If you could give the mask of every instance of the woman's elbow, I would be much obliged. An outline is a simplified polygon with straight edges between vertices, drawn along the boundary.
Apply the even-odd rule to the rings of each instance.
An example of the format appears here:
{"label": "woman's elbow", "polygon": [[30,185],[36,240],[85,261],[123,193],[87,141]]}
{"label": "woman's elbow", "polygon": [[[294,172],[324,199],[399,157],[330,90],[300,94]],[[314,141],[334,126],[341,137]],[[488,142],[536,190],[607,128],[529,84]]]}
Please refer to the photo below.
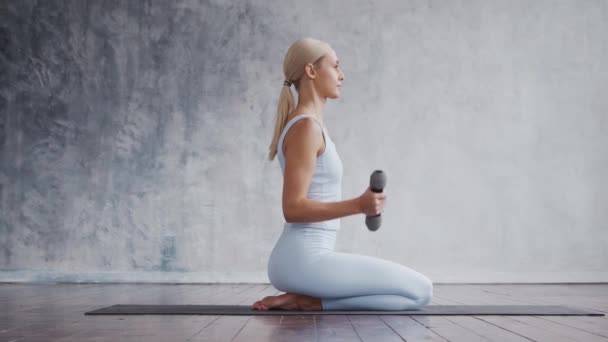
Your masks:
{"label": "woman's elbow", "polygon": [[294,221],[294,217],[292,212],[291,210],[283,209],[283,214],[286,222],[292,222]]}
{"label": "woman's elbow", "polygon": [[298,204],[286,204],[288,205],[283,205],[283,214],[286,221],[287,222],[294,222],[298,220],[297,205]]}

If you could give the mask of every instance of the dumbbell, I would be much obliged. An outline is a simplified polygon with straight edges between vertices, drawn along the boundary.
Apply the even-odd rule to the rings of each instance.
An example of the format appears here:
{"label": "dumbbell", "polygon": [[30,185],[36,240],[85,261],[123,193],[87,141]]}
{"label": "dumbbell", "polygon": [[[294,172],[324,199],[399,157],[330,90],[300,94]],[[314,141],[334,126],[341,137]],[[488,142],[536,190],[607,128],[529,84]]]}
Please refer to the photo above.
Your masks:
{"label": "dumbbell", "polygon": [[[385,173],[381,170],[375,170],[370,177],[370,187],[371,191],[378,193],[382,192],[386,184],[386,180],[387,178]],[[365,222],[367,226],[370,231],[374,231],[378,230],[382,222],[381,218],[381,214],[373,216],[366,216]]]}

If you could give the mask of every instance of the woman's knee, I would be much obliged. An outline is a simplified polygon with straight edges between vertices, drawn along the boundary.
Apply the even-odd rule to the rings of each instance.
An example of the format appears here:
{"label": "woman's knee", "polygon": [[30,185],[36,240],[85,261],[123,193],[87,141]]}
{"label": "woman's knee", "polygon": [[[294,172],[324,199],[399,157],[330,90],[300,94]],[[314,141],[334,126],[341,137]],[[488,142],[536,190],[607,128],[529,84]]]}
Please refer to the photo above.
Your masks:
{"label": "woman's knee", "polygon": [[422,276],[421,284],[420,287],[420,291],[417,295],[417,296],[416,300],[419,305],[426,305],[432,302],[433,294],[434,289],[432,281],[427,277],[426,276]]}
{"label": "woman's knee", "polygon": [[433,284],[431,280],[427,277],[421,274],[419,275],[415,284],[406,284],[407,289],[405,289],[405,292],[410,294],[412,300],[414,300],[417,304],[421,306],[426,305],[432,301],[433,295]]}

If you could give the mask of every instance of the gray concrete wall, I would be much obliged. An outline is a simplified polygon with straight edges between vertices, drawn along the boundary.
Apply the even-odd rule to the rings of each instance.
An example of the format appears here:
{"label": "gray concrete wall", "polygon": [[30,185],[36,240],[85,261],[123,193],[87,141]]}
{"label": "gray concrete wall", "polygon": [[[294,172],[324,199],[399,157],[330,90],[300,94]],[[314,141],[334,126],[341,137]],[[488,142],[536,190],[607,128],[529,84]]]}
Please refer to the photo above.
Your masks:
{"label": "gray concrete wall", "polygon": [[382,228],[376,233],[367,232],[362,214],[342,219],[338,251],[366,254],[400,262],[429,276],[435,282],[551,282],[608,281],[608,1],[265,1],[0,1],[0,281],[267,282],[266,261],[284,223],[281,208],[282,179],[278,162],[266,158],[274,122],[276,104],[282,84],[282,61],[289,44],[302,35],[327,40],[336,50],[346,75],[341,98],[326,105],[326,121],[344,164],[343,199],[362,194],[374,169],[383,169],[389,177],[386,190],[389,195]]}

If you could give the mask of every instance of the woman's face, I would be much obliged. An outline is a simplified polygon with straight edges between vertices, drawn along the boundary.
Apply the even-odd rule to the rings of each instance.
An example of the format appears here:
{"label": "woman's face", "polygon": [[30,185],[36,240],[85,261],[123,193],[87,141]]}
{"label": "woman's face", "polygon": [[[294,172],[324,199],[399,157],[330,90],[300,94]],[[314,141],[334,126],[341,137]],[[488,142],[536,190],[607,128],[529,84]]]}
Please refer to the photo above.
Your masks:
{"label": "woman's face", "polygon": [[314,80],[315,86],[321,96],[334,99],[339,97],[341,84],[344,79],[344,74],[340,68],[338,59],[334,50],[333,49],[320,61],[320,65],[315,70],[317,74]]}

